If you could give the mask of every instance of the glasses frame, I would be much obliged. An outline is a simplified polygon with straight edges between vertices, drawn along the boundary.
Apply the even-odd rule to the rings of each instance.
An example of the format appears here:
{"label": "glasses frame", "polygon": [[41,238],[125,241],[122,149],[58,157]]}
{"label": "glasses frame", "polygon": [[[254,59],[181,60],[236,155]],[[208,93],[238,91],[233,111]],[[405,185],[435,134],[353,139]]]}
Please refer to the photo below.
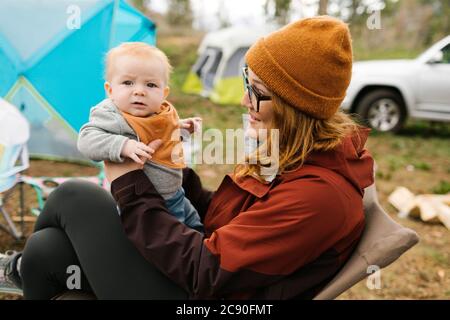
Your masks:
{"label": "glasses frame", "polygon": [[[248,66],[246,66],[242,68],[242,72],[244,85],[244,90],[247,91],[249,100],[251,105],[252,105],[253,109],[255,109],[258,114],[259,112],[260,106],[260,102],[263,101],[271,101],[273,97],[265,95],[264,95],[258,92],[258,90],[252,85],[250,83],[248,79]],[[255,107],[252,101],[252,96],[253,94],[256,98],[256,110]]]}

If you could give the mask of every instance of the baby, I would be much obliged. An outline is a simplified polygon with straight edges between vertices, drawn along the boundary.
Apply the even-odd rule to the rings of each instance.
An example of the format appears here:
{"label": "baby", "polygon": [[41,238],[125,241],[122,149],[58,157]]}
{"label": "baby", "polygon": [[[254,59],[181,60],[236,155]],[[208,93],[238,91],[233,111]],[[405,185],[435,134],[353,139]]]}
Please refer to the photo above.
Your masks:
{"label": "baby", "polygon": [[[102,101],[91,109],[89,120],[80,130],[78,141],[78,150],[93,161],[104,161],[123,162],[126,157],[144,165],[144,171],[157,190],[165,200],[169,210],[177,219],[190,227],[199,231],[204,231],[197,211],[185,196],[182,186],[182,169],[185,165],[183,155],[183,151],[180,141],[180,127],[185,128],[192,134],[194,130],[200,123],[201,118],[192,118],[180,120],[176,110],[166,99],[169,93],[168,81],[171,67],[167,57],[162,51],[144,43],[131,42],[122,44],[110,50],[106,57],[106,81],[104,85],[108,98]],[[147,144],[156,139],[162,139],[162,144],[151,157],[148,153],[150,149]]]}

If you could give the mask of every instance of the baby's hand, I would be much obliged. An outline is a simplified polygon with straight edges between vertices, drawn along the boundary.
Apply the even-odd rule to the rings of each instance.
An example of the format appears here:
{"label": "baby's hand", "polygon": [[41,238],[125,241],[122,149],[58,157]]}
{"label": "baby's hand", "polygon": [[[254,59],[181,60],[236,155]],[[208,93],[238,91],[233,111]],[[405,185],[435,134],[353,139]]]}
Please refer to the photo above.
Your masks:
{"label": "baby's hand", "polygon": [[[127,140],[122,149],[121,154],[122,156],[130,158],[135,161],[135,162],[140,164],[144,164],[147,159],[149,160],[152,158],[151,154],[153,154],[155,150],[141,142],[132,139],[128,139],[130,140]],[[141,160],[144,159],[145,161]]]}
{"label": "baby's hand", "polygon": [[203,118],[197,117],[193,117],[191,118],[181,119],[180,122],[180,127],[181,129],[185,129],[191,134],[199,130],[201,125],[202,119]]}

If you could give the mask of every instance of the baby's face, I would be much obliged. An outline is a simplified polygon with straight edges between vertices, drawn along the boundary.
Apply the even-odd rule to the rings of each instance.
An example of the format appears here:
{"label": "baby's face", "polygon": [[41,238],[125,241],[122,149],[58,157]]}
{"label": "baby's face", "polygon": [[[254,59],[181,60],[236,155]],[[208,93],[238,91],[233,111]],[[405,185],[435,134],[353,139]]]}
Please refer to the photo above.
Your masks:
{"label": "baby's face", "polygon": [[140,117],[145,117],[160,111],[160,107],[170,91],[165,82],[165,67],[159,59],[155,58],[148,59],[129,55],[123,55],[115,58],[110,81],[105,83],[105,89],[112,100],[120,110],[129,114]]}

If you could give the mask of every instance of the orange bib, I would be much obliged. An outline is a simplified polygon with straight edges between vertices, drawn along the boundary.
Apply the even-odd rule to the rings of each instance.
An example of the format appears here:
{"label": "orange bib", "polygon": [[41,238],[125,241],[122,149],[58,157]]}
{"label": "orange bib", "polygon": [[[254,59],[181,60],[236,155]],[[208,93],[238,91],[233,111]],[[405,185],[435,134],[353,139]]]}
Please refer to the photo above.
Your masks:
{"label": "orange bib", "polygon": [[165,101],[161,107],[162,111],[160,113],[146,117],[137,117],[124,112],[121,112],[127,122],[135,132],[141,142],[147,144],[156,139],[162,139],[162,144],[155,152],[152,157],[153,162],[164,165],[171,168],[184,168],[185,165],[182,146],[180,136],[179,117],[176,110],[169,102]]}

